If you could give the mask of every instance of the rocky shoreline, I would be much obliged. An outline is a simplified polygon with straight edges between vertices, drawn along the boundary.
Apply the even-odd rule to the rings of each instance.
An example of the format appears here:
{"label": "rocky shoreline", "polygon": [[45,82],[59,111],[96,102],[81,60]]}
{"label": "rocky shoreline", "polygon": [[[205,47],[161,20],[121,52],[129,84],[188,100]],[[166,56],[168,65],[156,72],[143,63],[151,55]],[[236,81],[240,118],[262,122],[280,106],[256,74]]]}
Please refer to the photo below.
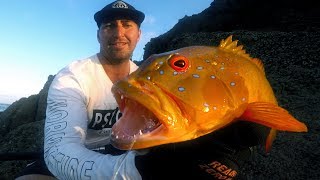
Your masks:
{"label": "rocky shoreline", "polygon": [[[177,25],[167,33],[151,40],[145,47],[145,58],[154,53],[159,53],[192,45],[217,45],[221,40],[232,34],[252,57],[260,58],[264,64],[267,76],[273,88],[280,105],[285,108],[309,127],[308,133],[296,133],[280,132],[277,137],[269,154],[265,154],[261,147],[258,154],[253,161],[246,163],[239,175],[239,179],[318,179],[320,175],[320,119],[320,100],[320,31],[319,12],[314,10],[320,8],[316,5],[303,4],[298,8],[299,2],[294,6],[275,6],[272,17],[275,23],[270,25],[269,14],[254,16],[260,12],[268,12],[277,1],[271,1],[263,7],[257,4],[257,0],[249,6],[244,0],[216,0],[205,10],[199,14],[181,19]],[[38,94],[23,98],[13,104],[0,114],[0,152],[42,152],[43,140],[43,128],[45,113],[47,90],[54,76],[50,75],[43,89]],[[0,161],[0,179],[10,179],[30,161]],[[243,20],[238,19],[249,16],[255,17],[251,22],[247,19]],[[250,8],[257,8],[250,14],[243,13]],[[268,22],[264,26],[260,18]],[[243,7],[240,10],[234,7]],[[278,2],[288,2],[286,0]]]}

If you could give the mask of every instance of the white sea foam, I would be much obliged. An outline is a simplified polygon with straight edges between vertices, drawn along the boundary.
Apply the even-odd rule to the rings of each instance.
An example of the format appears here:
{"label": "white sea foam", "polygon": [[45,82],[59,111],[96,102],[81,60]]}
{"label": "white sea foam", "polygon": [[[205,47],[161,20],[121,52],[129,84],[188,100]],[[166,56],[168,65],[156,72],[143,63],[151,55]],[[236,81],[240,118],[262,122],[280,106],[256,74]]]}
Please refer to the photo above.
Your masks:
{"label": "white sea foam", "polygon": [[0,112],[2,112],[7,109],[7,107],[11,106],[8,104],[4,104],[0,103]]}

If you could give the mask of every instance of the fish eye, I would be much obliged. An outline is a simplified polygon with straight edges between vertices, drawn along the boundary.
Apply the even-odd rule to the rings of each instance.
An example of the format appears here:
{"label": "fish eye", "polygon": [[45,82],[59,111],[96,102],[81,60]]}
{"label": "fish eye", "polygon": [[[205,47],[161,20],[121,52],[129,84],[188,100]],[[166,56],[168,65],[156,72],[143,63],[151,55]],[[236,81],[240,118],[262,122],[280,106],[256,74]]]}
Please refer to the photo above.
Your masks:
{"label": "fish eye", "polygon": [[177,54],[173,55],[169,58],[169,63],[171,67],[175,70],[179,72],[182,72],[187,70],[189,66],[189,62],[187,58],[183,56],[179,55],[175,55]]}

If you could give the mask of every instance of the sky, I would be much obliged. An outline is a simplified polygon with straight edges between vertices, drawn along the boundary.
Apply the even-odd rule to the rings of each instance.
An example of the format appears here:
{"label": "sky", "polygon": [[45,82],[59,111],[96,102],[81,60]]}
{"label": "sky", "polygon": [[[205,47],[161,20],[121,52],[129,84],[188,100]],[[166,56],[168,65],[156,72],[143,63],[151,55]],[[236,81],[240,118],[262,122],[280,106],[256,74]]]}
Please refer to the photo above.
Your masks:
{"label": "sky", "polygon": [[[23,97],[28,97],[34,94],[38,94],[47,80],[47,76],[56,74],[59,70],[75,60],[86,58],[98,52],[99,46],[96,37],[97,27],[93,17],[94,13],[113,1],[103,0],[31,0],[27,1],[15,0],[0,0],[0,86],[0,103],[10,104],[15,101]],[[208,8],[213,0],[126,0],[124,1],[132,5],[137,9],[145,13],[145,19],[141,26],[142,36],[134,52],[133,57],[134,60],[142,60],[145,45],[151,38],[156,37],[168,31],[181,19],[185,16],[189,16],[199,13]]]}

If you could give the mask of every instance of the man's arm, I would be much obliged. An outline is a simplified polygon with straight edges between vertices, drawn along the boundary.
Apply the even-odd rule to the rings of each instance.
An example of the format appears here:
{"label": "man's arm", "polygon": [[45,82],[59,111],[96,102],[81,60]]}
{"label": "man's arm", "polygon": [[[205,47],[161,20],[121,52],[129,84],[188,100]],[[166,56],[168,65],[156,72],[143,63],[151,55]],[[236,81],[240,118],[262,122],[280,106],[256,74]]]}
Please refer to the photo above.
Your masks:
{"label": "man's arm", "polygon": [[87,130],[87,121],[88,121],[85,97],[84,96],[78,83],[74,78],[66,78],[57,76],[53,82],[49,90],[47,102],[47,106],[45,126],[44,151],[44,158],[49,170],[59,179],[117,179],[125,176],[130,179],[141,179],[141,177],[135,166],[134,160],[136,155],[136,151],[129,151],[126,153],[118,156],[106,155],[95,152],[88,149],[84,146]]}

